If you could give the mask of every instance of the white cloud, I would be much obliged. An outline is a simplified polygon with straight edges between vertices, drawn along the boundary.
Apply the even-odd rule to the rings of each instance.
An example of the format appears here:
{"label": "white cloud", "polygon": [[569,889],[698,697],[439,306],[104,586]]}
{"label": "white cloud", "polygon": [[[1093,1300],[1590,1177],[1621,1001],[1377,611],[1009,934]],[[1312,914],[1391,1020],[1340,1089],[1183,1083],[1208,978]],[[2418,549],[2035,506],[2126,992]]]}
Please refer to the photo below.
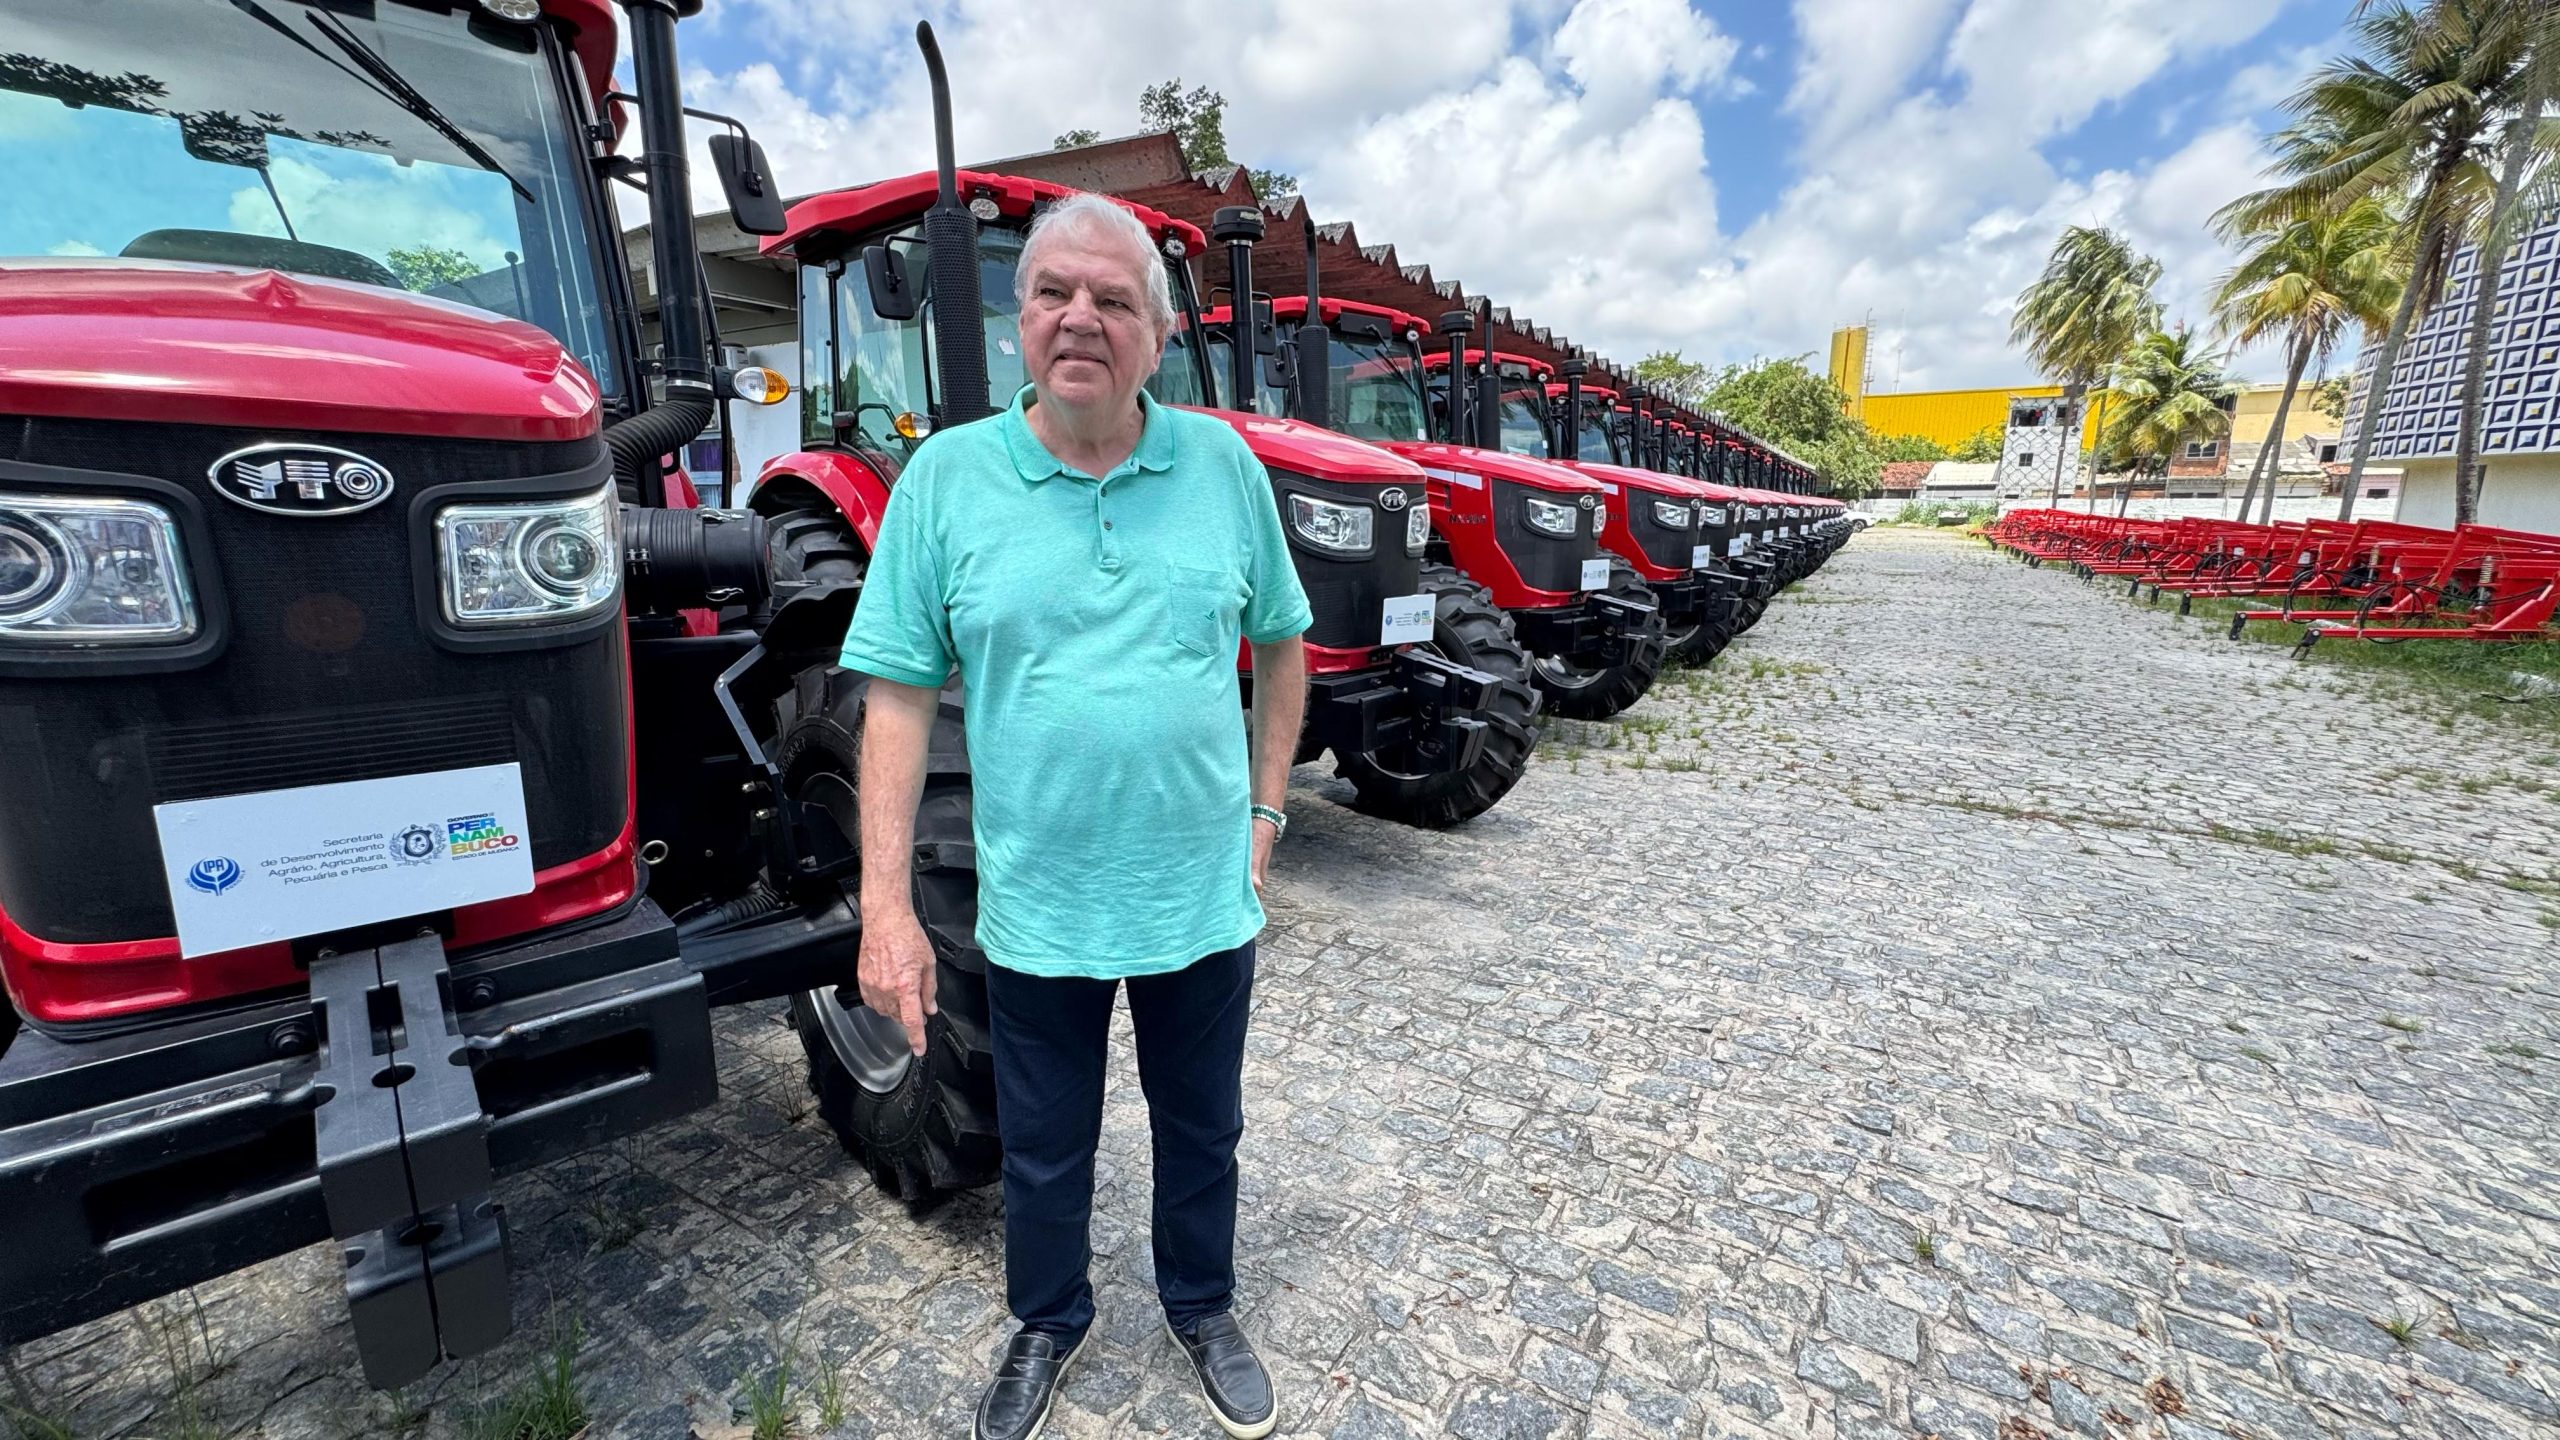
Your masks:
{"label": "white cloud", "polygon": [[75,258],[104,256],[107,252],[88,242],[77,240],[66,240],[50,246],[46,253],[53,256]]}
{"label": "white cloud", "polygon": [[1796,0],[1794,15],[1803,54],[1786,108],[1808,120],[1810,148],[1828,146],[1861,125],[1894,99],[1919,67],[1936,52],[1959,0]]}
{"label": "white cloud", "polygon": [[[2229,70],[2235,48],[2263,29],[2281,0],[2162,6],[2132,0],[2084,0],[2061,14],[2042,0],[1793,0],[1799,44],[1784,102],[1753,123],[1710,131],[1699,104],[1745,94],[1736,41],[1685,0],[1094,0],[1069,17],[1039,0],[929,0],[953,74],[960,152],[978,158],[1039,149],[1067,128],[1134,129],[1137,91],[1170,76],[1226,94],[1229,148],[1240,160],[1297,172],[1319,218],[1355,220],[1363,236],[1619,359],[1666,347],[1717,360],[1820,351],[1830,328],[1874,314],[1878,355],[1901,345],[1905,386],[1996,383],[2025,377],[2006,341],[2007,309],[2065,223],[2116,224],[2164,262],[2170,310],[2193,316],[2228,258],[2202,227],[2205,214],[2252,183],[2263,158],[2243,116],[2289,85],[2315,57],[2290,51]],[[690,100],[747,119],[791,194],[910,172],[931,162],[925,85],[906,20],[867,0],[723,0],[703,25],[757,37],[773,62],[686,76]],[[2046,150],[2090,125],[2123,125],[2122,101],[2167,74],[2200,94],[2186,113],[2211,125],[2169,153],[2088,168]],[[1727,233],[1712,172],[1721,147],[1793,151],[1788,183],[1766,213]]]}

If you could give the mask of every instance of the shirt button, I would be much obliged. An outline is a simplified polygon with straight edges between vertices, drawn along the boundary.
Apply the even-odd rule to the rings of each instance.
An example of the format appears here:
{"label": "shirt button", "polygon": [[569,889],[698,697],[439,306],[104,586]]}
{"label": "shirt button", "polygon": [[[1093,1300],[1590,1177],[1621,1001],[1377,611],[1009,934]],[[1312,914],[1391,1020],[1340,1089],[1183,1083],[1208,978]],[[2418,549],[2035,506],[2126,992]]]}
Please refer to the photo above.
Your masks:
{"label": "shirt button", "polygon": [[1103,523],[1103,527],[1105,530],[1109,530],[1113,528],[1112,522],[1106,519]]}

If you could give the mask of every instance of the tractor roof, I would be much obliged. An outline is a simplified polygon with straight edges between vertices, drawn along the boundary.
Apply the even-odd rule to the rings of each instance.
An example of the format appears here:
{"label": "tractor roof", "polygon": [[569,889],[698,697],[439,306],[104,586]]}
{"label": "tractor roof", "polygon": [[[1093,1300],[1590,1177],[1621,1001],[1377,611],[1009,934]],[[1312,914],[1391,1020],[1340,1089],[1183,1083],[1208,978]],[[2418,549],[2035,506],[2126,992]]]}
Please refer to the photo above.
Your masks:
{"label": "tractor roof", "polygon": [[[1345,313],[1371,316],[1387,321],[1391,327],[1400,329],[1411,328],[1427,334],[1430,328],[1421,318],[1393,307],[1326,296],[1319,296],[1319,317],[1323,324],[1332,325]],[[1275,320],[1286,321],[1302,319],[1307,308],[1304,295],[1278,296],[1272,301]],[[1221,322],[1224,318],[1224,306],[1213,313]]]}
{"label": "tractor roof", "polygon": [[[1494,362],[1506,366],[1518,366],[1526,368],[1533,379],[1543,379],[1553,373],[1553,367],[1544,361],[1513,353],[1496,351],[1493,355]],[[1423,363],[1427,369],[1445,369],[1448,363],[1447,350],[1426,350]],[[1485,351],[1470,348],[1464,352],[1465,364],[1474,365],[1484,363]]]}
{"label": "tractor roof", "polygon": [[[1618,404],[1621,398],[1618,390],[1604,386],[1585,384],[1580,388],[1585,401],[1595,400],[1612,405]],[[1551,381],[1545,386],[1549,397],[1562,397],[1567,393],[1568,385],[1561,381]]]}
{"label": "tractor roof", "polygon": [[[823,233],[850,238],[921,216],[934,203],[939,183],[934,173],[927,172],[815,195],[789,207],[784,233],[764,238],[759,248],[767,255],[795,255],[800,244]],[[955,173],[956,188],[964,201],[990,200],[1003,217],[1026,222],[1037,205],[1056,202],[1080,192],[1073,187],[1043,180],[964,170]],[[1181,239],[1188,254],[1201,254],[1207,243],[1198,227],[1157,210],[1115,197],[1107,197],[1137,216],[1159,243],[1169,236]]]}

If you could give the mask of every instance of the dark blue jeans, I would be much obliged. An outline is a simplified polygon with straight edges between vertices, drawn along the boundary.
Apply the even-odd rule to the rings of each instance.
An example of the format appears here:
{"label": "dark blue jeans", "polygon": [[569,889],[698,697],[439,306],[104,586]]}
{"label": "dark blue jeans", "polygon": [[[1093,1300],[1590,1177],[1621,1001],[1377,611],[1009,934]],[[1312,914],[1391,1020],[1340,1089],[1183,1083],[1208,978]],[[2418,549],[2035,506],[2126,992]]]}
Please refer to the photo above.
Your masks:
{"label": "dark blue jeans", "polygon": [[[1025,1327],[1081,1338],[1094,1317],[1088,1233],[1116,981],[1032,976],[991,964],[988,972],[1006,1213],[1006,1265],[1009,1308]],[[1153,1247],[1158,1293],[1168,1319],[1182,1329],[1232,1307],[1238,1180],[1236,1149],[1242,1132],[1241,1069],[1254,970],[1251,942],[1172,972],[1127,979],[1141,1087],[1149,1109],[1154,1170]]]}

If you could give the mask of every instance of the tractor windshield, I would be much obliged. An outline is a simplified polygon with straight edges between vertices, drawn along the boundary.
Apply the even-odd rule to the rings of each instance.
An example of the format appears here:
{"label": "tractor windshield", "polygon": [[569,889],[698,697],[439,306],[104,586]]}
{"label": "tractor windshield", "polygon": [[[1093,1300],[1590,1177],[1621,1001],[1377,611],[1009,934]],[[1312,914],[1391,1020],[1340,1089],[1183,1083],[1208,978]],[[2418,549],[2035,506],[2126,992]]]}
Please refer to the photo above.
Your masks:
{"label": "tractor windshield", "polygon": [[[927,436],[938,399],[934,392],[932,309],[930,299],[908,320],[884,319],[872,305],[865,267],[857,261],[846,266],[834,310],[836,333],[831,365],[826,343],[829,308],[826,267],[812,264],[801,267],[803,375],[812,379],[803,389],[804,423],[813,440],[832,436],[837,419],[848,418],[862,446],[904,459]],[[982,320],[990,402],[1007,406],[1028,379],[1021,348],[1015,277],[1025,237],[1022,231],[987,227],[980,234]],[[885,243],[906,253],[913,275],[924,276],[927,253],[919,224],[885,237]]]}
{"label": "tractor windshield", "polygon": [[440,12],[404,5],[318,5],[289,0],[120,0],[112,5],[0,0],[0,254],[13,257],[111,257],[263,268],[423,293],[533,322],[557,337],[611,394],[622,386],[596,258],[607,237],[565,91],[568,71],[544,26],[505,23],[463,6]]}
{"label": "tractor windshield", "polygon": [[[1545,421],[1545,398],[1542,387],[1534,384],[1526,388],[1507,388],[1503,391],[1500,418],[1500,447],[1504,452],[1541,459],[1550,458],[1551,452]],[[1510,367],[1505,367],[1506,383],[1515,378]]]}
{"label": "tractor windshield", "polygon": [[1581,425],[1578,437],[1578,458],[1583,461],[1602,463],[1619,463],[1614,435],[1608,422],[1608,409],[1604,401],[1585,395],[1581,409]]}
{"label": "tractor windshield", "polygon": [[1360,439],[1378,441],[1420,441],[1428,438],[1424,394],[1410,346],[1393,336],[1370,337],[1346,333],[1336,335],[1332,343],[1331,407],[1334,413],[1327,427]]}

